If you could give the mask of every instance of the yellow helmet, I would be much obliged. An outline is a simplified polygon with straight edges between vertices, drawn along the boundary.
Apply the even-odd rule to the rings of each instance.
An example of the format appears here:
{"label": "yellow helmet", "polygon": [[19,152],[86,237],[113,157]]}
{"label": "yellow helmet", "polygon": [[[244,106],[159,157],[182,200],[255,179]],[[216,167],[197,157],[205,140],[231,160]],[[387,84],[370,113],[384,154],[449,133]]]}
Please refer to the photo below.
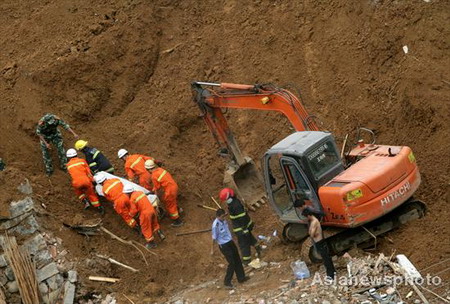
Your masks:
{"label": "yellow helmet", "polygon": [[75,147],[78,151],[83,149],[84,148],[88,145],[88,142],[83,140],[79,140],[75,143]]}

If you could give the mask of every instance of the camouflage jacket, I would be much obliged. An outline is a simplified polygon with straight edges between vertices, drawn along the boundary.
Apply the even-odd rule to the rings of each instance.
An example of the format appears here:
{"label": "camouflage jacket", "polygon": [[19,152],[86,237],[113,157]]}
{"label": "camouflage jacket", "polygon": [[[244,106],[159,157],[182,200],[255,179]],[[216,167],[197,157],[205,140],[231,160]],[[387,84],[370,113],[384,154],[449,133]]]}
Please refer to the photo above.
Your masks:
{"label": "camouflage jacket", "polygon": [[42,136],[46,137],[44,138],[49,138],[57,136],[61,136],[61,134],[58,129],[57,127],[60,126],[67,130],[71,127],[70,126],[60,118],[56,115],[47,113],[39,120],[38,125],[36,129],[36,134]]}

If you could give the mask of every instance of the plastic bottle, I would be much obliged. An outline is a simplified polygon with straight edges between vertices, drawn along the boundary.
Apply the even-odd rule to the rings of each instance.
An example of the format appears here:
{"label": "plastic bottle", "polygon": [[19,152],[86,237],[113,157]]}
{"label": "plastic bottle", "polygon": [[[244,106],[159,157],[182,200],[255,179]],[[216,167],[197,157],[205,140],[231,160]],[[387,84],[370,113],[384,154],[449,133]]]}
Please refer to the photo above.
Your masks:
{"label": "plastic bottle", "polygon": [[297,279],[305,279],[310,277],[310,273],[308,268],[305,262],[301,261],[302,260],[298,260],[296,261],[291,263],[291,267],[293,271],[296,278]]}

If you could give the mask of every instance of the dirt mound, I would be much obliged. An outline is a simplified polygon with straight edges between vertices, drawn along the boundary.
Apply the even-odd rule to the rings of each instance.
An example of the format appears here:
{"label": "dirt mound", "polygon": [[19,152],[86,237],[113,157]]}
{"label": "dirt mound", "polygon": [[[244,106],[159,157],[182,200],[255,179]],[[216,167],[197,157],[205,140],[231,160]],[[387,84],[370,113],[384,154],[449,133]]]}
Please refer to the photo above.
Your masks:
{"label": "dirt mound", "polygon": [[[293,83],[300,89],[309,111],[320,117],[325,129],[333,131],[338,140],[362,125],[374,129],[380,143],[412,146],[422,172],[423,183],[417,195],[429,205],[429,215],[388,235],[395,244],[382,243],[382,249],[398,248],[421,267],[450,254],[448,197],[450,160],[446,155],[450,141],[450,94],[449,31],[449,2],[400,2],[368,1],[355,3],[343,0],[324,2],[283,2],[253,1],[244,8],[238,1],[112,1],[1,1],[0,10],[2,16],[0,46],[0,76],[1,139],[0,156],[7,162],[8,170],[27,175],[34,187],[36,200],[45,204],[54,216],[48,218],[47,225],[63,239],[73,258],[77,259],[82,278],[88,275],[109,275],[123,278],[115,289],[137,297],[157,297],[222,272],[208,255],[210,243],[209,234],[192,237],[175,237],[175,231],[163,220],[168,240],[157,249],[158,256],[146,267],[139,253],[104,236],[87,239],[63,227],[62,221],[84,211],[72,193],[66,173],[58,170],[49,180],[45,177],[37,138],[34,134],[36,123],[45,112],[53,112],[66,120],[80,135],[108,155],[121,174],[123,164],[115,158],[117,149],[124,147],[133,152],[145,153],[163,160],[180,185],[180,203],[186,211],[186,230],[208,228],[213,214],[195,207],[198,202],[209,203],[209,197],[220,188],[225,161],[216,157],[216,147],[191,100],[189,84],[192,80],[226,81],[240,83],[274,82],[281,85]],[[229,118],[243,150],[257,161],[266,149],[292,131],[286,119],[272,113],[229,111]],[[136,275],[115,267],[106,268],[93,266],[89,257],[94,253],[107,254],[142,271]],[[142,242],[141,238],[128,229],[108,206],[104,222],[106,227],[121,236]],[[275,220],[266,216],[272,212],[267,207],[253,215],[261,232],[273,230]],[[102,290],[109,286],[85,281],[86,287]],[[10,180],[13,173],[1,172],[2,180]],[[66,147],[74,144],[69,134],[65,133]],[[2,184],[1,192],[10,197],[11,190]],[[85,211],[84,216],[98,216],[94,211]],[[409,51],[406,55],[402,49],[405,44]]]}

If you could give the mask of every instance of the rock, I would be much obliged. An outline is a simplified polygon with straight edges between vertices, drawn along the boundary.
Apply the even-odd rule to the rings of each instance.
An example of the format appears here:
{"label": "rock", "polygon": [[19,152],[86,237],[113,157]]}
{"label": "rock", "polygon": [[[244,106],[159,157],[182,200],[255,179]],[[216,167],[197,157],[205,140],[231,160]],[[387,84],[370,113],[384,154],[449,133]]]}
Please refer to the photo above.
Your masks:
{"label": "rock", "polygon": [[420,300],[416,299],[415,301],[414,299],[414,304],[419,304],[422,302]]}
{"label": "rock", "polygon": [[18,286],[17,281],[11,281],[13,282],[8,282],[6,286],[7,286],[7,288],[8,292],[13,293],[15,293],[19,291],[19,290]]}
{"label": "rock", "polygon": [[236,291],[233,289],[229,291],[230,296],[231,295],[235,293]]}
{"label": "rock", "polygon": [[74,283],[77,281],[77,271],[73,270],[72,270],[68,272],[68,278],[69,282]]}
{"label": "rock", "polygon": [[38,270],[37,271],[37,276],[38,282],[41,282],[53,276],[59,272],[57,266],[55,262],[51,263]]}
{"label": "rock", "polygon": [[177,300],[177,301],[172,304],[184,304],[184,301],[182,300]]}
{"label": "rock", "polygon": [[15,279],[14,273],[11,267],[7,267],[5,270],[5,274],[9,281],[14,281]]}
{"label": "rock", "polygon": [[74,262],[60,261],[57,265],[58,269],[61,273],[68,272],[69,270],[74,268]]}
{"label": "rock", "polygon": [[25,247],[31,255],[36,255],[37,252],[42,250],[45,249],[46,249],[46,243],[44,237],[41,235],[43,234],[36,234],[34,237],[25,241],[23,247]]}
{"label": "rock", "polygon": [[46,282],[47,283],[49,288],[53,291],[53,290],[57,290],[62,284],[64,280],[61,274],[57,273],[57,274],[47,279]]}
{"label": "rock", "polygon": [[49,246],[48,247],[51,257],[55,260],[56,259],[58,255],[56,246],[52,245],[51,245]]}
{"label": "rock", "polygon": [[45,296],[43,296],[43,300],[45,304],[48,304],[59,303],[61,302],[57,302],[61,292],[59,291],[61,290],[56,290],[51,292]]}
{"label": "rock", "polygon": [[5,273],[3,272],[1,273],[0,274],[0,282],[1,286],[5,286],[8,281],[8,279]]}
{"label": "rock", "polygon": [[49,292],[49,288],[46,283],[40,283],[39,286],[39,290],[42,295],[44,295],[48,293]]}
{"label": "rock", "polygon": [[20,192],[26,195],[31,195],[33,192],[31,185],[28,179],[25,178],[25,182],[20,184],[17,188]]}
{"label": "rock", "polygon": [[3,254],[1,255],[0,256],[0,267],[5,267],[7,266],[7,262],[5,258],[5,255]]}
{"label": "rock", "polygon": [[69,282],[66,282],[64,288],[64,299],[63,304],[72,304],[74,303],[75,293],[75,285]]}
{"label": "rock", "polygon": [[321,302],[323,303],[321,304],[330,304],[332,303],[327,300],[325,300]]}
{"label": "rock", "polygon": [[26,198],[22,200],[16,201],[15,201],[10,204],[10,218],[12,219],[17,217],[32,210],[34,205],[34,204],[33,200],[29,197]]}

